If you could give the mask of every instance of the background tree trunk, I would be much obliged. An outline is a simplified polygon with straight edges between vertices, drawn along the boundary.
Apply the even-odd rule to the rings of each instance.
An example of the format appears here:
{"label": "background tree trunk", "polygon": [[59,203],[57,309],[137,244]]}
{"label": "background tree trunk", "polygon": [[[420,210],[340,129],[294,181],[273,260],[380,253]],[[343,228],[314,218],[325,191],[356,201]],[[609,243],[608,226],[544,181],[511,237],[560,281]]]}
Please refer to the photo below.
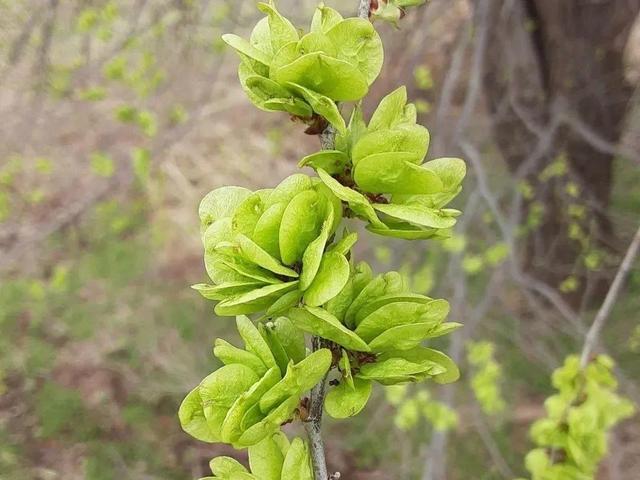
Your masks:
{"label": "background tree trunk", "polygon": [[[568,236],[569,218],[560,205],[566,205],[566,184],[569,179],[580,187],[578,199],[588,209],[583,224],[597,246],[611,245],[612,229],[606,214],[612,185],[613,154],[604,153],[574,129],[566,119],[577,119],[609,144],[618,144],[633,89],[625,80],[624,52],[632,26],[640,9],[640,0],[493,0],[490,18],[490,36],[485,58],[484,87],[490,112],[494,120],[492,127],[497,144],[510,170],[515,173],[524,174],[534,189],[534,199],[544,205],[544,215],[540,225],[527,241],[525,266],[533,274],[555,286],[574,271],[584,247]],[[567,176],[543,179],[539,176],[546,166],[558,158],[565,158],[569,168]]]}

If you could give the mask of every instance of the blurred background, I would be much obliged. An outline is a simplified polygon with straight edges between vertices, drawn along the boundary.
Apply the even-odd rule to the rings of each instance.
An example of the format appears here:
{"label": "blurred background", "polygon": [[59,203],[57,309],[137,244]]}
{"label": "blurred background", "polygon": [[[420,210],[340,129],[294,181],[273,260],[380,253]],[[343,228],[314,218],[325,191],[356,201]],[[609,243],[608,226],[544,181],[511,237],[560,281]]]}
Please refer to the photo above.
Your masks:
{"label": "blurred background", "polygon": [[[259,17],[253,0],[1,0],[0,5],[0,479],[5,480],[185,479],[206,475],[208,459],[221,454],[243,455],[223,446],[198,443],[180,431],[176,413],[182,397],[217,365],[211,350],[217,336],[235,339],[232,319],[214,317],[213,306],[188,287],[205,279],[196,208],[203,194],[229,183],[252,188],[271,186],[295,170],[298,159],[318,149],[318,140],[284,115],[257,111],[245,97],[236,78],[237,58],[219,40],[223,32],[247,33]],[[532,422],[544,415],[543,401],[553,391],[549,375],[569,353],[580,352],[586,333],[640,221],[640,0],[431,0],[427,6],[411,10],[397,29],[376,23],[385,43],[385,66],[364,107],[367,112],[387,92],[405,83],[432,137],[429,158],[458,155],[468,161],[469,173],[455,206],[464,212],[453,237],[443,242],[396,242],[362,233],[356,252],[357,259],[370,261],[378,271],[398,269],[406,275],[415,291],[451,300],[451,320],[466,324],[444,348],[461,364],[462,380],[446,387],[426,384],[403,391],[378,389],[364,412],[349,422],[324,421],[330,466],[348,480],[419,479],[511,479],[524,474],[523,457],[533,446],[527,432]],[[602,333],[599,349],[614,357],[621,392],[637,404],[640,400],[640,265],[637,261]],[[640,418],[638,414],[615,429],[597,479],[628,480],[640,479]],[[315,2],[279,0],[279,8],[299,26],[308,25]],[[355,14],[356,0],[325,2],[348,15]]]}

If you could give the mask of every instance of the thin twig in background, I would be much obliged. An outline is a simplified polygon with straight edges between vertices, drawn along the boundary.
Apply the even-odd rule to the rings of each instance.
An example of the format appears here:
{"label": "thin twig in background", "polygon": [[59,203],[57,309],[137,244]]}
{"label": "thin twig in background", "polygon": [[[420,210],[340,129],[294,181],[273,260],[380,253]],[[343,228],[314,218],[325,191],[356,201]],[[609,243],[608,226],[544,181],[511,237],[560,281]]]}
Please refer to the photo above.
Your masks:
{"label": "thin twig in background", "polygon": [[640,249],[640,226],[634,236],[615,276],[614,280],[610,287],[601,307],[597,313],[593,323],[590,328],[587,334],[581,356],[581,367],[584,368],[587,364],[592,353],[598,341],[599,336],[606,321],[612,310],[618,296],[621,290],[625,279]]}

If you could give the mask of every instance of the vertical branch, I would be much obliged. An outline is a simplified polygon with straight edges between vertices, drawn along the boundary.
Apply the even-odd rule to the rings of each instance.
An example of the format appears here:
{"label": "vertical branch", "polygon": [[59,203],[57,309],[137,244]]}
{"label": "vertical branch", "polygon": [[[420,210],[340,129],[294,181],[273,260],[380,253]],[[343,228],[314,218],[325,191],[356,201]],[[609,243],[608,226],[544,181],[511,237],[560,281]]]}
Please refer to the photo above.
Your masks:
{"label": "vertical branch", "polygon": [[632,264],[640,249],[640,226],[635,234],[618,270],[609,290],[601,307],[597,313],[593,323],[590,328],[587,334],[581,356],[581,367],[584,368],[588,362],[592,352],[596,345],[601,331],[612,309],[625,280],[627,274],[631,268]]}
{"label": "vertical branch", "polygon": [[[328,480],[328,474],[323,440],[321,434],[321,426],[323,407],[326,391],[326,375],[320,382],[313,387],[310,398],[309,416],[305,424],[305,429],[309,439],[311,456],[313,461],[314,475],[315,480]],[[323,347],[323,342],[320,337],[314,336],[312,340],[312,350],[316,351]]]}
{"label": "vertical branch", "polygon": [[[305,424],[305,429],[309,438],[310,450],[313,463],[314,475],[315,480],[329,480],[340,477],[338,473],[329,477],[327,468],[324,444],[321,433],[321,427],[322,415],[326,391],[326,376],[311,390],[309,416]],[[335,146],[335,130],[330,124],[319,136],[321,147],[324,150],[332,150]],[[368,20],[370,8],[370,0],[359,0],[358,9],[358,17]],[[323,347],[323,340],[315,335],[312,339],[312,350],[315,351]]]}

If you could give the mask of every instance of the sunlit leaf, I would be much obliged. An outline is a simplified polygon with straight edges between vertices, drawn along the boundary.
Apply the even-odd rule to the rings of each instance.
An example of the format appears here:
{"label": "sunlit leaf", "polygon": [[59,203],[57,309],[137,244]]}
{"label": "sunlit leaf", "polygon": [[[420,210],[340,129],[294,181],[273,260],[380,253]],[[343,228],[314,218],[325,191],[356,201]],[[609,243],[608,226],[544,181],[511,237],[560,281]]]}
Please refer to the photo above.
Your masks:
{"label": "sunlit leaf", "polygon": [[337,295],[342,289],[348,281],[350,268],[349,263],[345,256],[338,252],[331,251],[323,255],[318,271],[304,294],[304,300],[306,304],[313,307],[322,305]]}
{"label": "sunlit leaf", "polygon": [[294,324],[299,328],[305,331],[321,337],[335,342],[350,350],[362,351],[366,352],[370,350],[367,344],[353,332],[340,323],[341,322],[324,309],[307,306],[303,308],[294,308],[290,310],[289,317]]}
{"label": "sunlit leaf", "polygon": [[325,409],[330,416],[337,419],[347,418],[357,415],[365,406],[371,394],[372,389],[372,385],[371,381],[360,378],[354,378],[354,388],[343,382],[329,391],[326,397],[325,404]]}

